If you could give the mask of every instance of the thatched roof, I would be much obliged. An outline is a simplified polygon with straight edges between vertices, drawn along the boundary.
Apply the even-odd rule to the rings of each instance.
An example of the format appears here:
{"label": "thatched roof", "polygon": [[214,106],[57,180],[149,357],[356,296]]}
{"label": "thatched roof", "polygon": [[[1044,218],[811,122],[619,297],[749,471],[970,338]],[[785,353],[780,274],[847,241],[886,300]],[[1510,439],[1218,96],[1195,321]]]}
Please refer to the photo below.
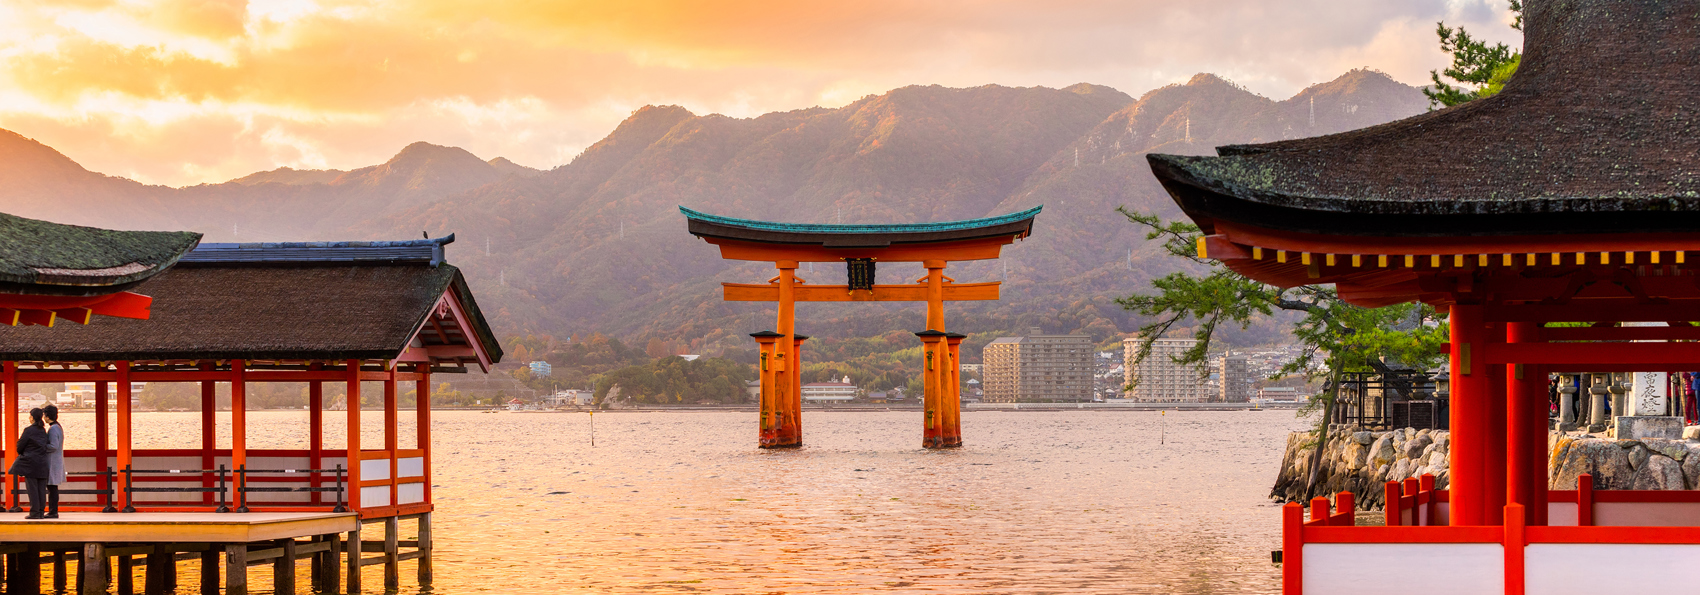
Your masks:
{"label": "thatched roof", "polygon": [[0,292],[39,295],[85,296],[109,294],[128,288],[170,267],[182,254],[195,247],[202,236],[196,232],[172,232],[119,231],[53,223],[0,213]]}
{"label": "thatched roof", "polygon": [[1524,54],[1519,70],[1499,95],[1387,124],[1339,134],[1258,145],[1220,147],[1218,157],[1148,156],[1154,172],[1189,216],[1210,231],[1216,220],[1236,221],[1271,229],[1339,235],[1386,236],[1433,236],[1690,231],[1700,227],[1700,10],[1693,1],[1629,0],[1542,0],[1527,3]]}
{"label": "thatched roof", "polygon": [[[312,244],[272,244],[270,249],[251,245],[245,257],[235,257],[233,245],[212,245],[202,249],[220,257],[198,254],[150,280],[145,289],[155,299],[150,320],[113,319],[98,325],[45,327],[0,327],[0,360],[27,361],[300,360],[393,359],[411,345],[422,328],[434,328],[428,317],[439,316],[438,301],[449,293],[463,309],[470,328],[432,334],[426,342],[478,342],[495,362],[502,354],[459,269],[445,263],[432,266],[432,249],[417,257],[392,259],[388,264],[349,261],[338,256],[340,248],[324,245],[291,262],[277,258],[279,251],[312,249]],[[424,240],[391,247],[392,251],[412,251],[431,242],[446,243],[436,240]],[[370,253],[374,247],[359,245],[357,253]]]}

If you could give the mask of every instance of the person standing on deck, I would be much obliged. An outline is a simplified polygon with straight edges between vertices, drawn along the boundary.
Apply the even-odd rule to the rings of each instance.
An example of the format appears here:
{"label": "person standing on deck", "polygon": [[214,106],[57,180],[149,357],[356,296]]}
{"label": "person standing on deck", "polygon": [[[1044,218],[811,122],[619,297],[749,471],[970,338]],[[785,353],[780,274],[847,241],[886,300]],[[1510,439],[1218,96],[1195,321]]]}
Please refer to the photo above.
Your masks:
{"label": "person standing on deck", "polygon": [[25,477],[31,508],[26,520],[44,519],[43,507],[45,503],[46,481],[48,474],[48,437],[43,423],[44,413],[39,407],[30,410],[31,424],[24,429],[16,445],[17,456],[8,473],[17,476]]}
{"label": "person standing on deck", "polygon": [[60,487],[66,480],[63,451],[64,439],[63,430],[57,419],[58,409],[55,405],[48,405],[43,410],[45,419],[48,424],[47,433],[49,440],[47,491],[47,510],[45,518],[50,519],[58,518]]}

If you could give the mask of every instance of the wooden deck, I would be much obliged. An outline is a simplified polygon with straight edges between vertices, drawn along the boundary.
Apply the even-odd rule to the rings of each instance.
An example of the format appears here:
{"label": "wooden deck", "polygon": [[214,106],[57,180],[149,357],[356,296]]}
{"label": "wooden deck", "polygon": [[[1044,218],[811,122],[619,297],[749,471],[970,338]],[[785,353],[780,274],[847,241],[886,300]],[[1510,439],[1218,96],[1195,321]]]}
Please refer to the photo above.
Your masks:
{"label": "wooden deck", "polygon": [[357,513],[307,512],[303,513],[121,513],[72,512],[62,514],[60,519],[26,520],[23,513],[0,513],[0,543],[62,543],[85,542],[116,543],[171,543],[176,542],[247,543],[353,531],[358,529],[360,521]]}

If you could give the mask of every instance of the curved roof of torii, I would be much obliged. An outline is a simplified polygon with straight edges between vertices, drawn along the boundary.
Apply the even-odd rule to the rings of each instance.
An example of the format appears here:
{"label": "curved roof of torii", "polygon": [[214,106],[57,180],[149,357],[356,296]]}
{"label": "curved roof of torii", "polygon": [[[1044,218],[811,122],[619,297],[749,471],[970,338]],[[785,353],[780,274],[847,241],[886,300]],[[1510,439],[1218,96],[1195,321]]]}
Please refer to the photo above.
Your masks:
{"label": "curved roof of torii", "polygon": [[1689,232],[1700,229],[1700,12],[1693,1],[1630,0],[1577,0],[1527,3],[1524,54],[1519,69],[1499,95],[1378,126],[1332,135],[1264,144],[1220,147],[1218,157],[1147,156],[1154,172],[1189,217],[1211,234],[1219,221],[1287,232],[1366,237],[1458,237]]}
{"label": "curved roof of torii", "polygon": [[1030,234],[1034,219],[1042,209],[1041,205],[1023,211],[987,218],[931,223],[897,224],[811,224],[770,222],[726,217],[704,213],[680,206],[680,210],[687,218],[689,232],[698,237],[727,239],[761,243],[820,246],[826,248],[879,248],[899,244],[921,244],[950,242],[998,237],[1024,237]]}

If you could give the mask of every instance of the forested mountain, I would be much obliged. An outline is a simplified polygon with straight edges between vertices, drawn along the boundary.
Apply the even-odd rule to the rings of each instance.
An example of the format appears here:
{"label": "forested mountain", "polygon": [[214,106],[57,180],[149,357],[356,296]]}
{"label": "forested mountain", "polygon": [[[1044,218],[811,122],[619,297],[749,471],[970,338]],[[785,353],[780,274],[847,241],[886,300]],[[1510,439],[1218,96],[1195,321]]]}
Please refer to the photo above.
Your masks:
{"label": "forested mountain", "polygon": [[[73,223],[123,228],[191,229],[208,233],[208,241],[253,241],[410,238],[457,233],[449,258],[466,270],[485,310],[502,334],[533,333],[561,337],[601,332],[635,345],[657,337],[699,353],[748,348],[747,333],[773,326],[770,306],[722,303],[717,287],[721,281],[757,282],[772,276],[771,268],[722,261],[715,249],[686,233],[677,205],[729,216],[800,222],[921,222],[982,217],[1044,204],[1032,237],[1007,249],[1003,261],[955,264],[946,272],[961,282],[1003,280],[1002,301],[948,305],[948,330],[978,333],[969,348],[1000,333],[1037,325],[1051,331],[1084,330],[1105,341],[1138,325],[1111,302],[1175,267],[1113,209],[1118,206],[1173,215],[1175,210],[1144,164],[1146,152],[1204,154],[1221,144],[1276,140],[1343,131],[1421,113],[1428,105],[1419,91],[1376,72],[1359,70],[1277,102],[1207,74],[1133,98],[1108,87],[1082,84],[1062,89],[905,87],[833,109],[811,108],[741,119],[665,106],[645,106],[569,163],[541,173],[498,157],[487,161],[457,148],[414,143],[383,164],[349,171],[272,170],[221,183],[172,190],[89,172],[53,149],[11,133],[0,133],[0,211]],[[809,304],[800,309],[799,331],[829,341],[920,329],[922,310],[913,304]],[[813,283],[842,283],[843,267],[816,265],[799,273]],[[881,266],[881,283],[920,277],[920,267]]]}

